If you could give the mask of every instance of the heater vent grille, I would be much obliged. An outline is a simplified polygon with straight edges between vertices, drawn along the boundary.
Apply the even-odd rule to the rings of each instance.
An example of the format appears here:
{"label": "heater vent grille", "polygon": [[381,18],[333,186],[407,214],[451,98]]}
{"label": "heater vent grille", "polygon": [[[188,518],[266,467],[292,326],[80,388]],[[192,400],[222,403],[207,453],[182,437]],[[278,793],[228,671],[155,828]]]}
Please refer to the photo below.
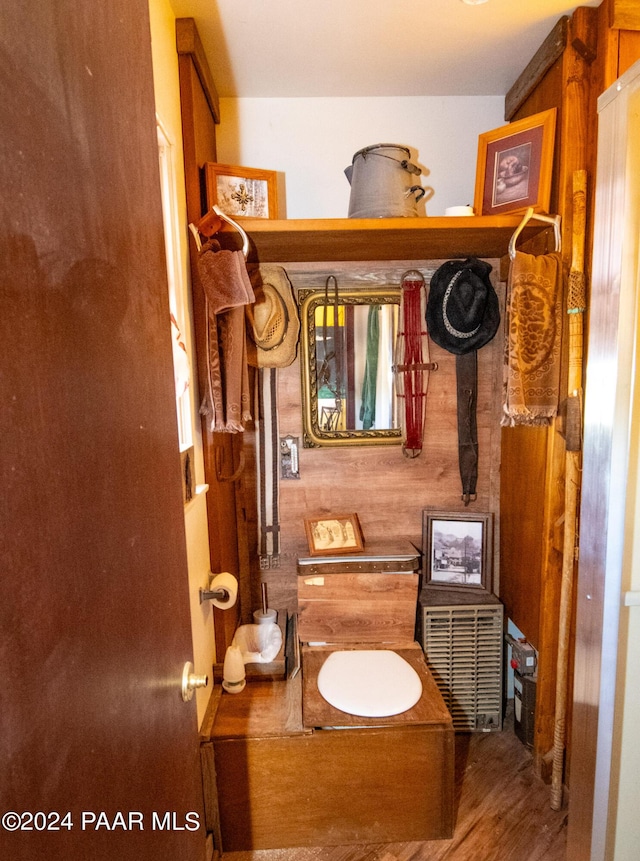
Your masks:
{"label": "heater vent grille", "polygon": [[502,729],[503,605],[479,605],[423,607],[423,646],[428,664],[452,717],[454,729],[461,731],[492,731]]}

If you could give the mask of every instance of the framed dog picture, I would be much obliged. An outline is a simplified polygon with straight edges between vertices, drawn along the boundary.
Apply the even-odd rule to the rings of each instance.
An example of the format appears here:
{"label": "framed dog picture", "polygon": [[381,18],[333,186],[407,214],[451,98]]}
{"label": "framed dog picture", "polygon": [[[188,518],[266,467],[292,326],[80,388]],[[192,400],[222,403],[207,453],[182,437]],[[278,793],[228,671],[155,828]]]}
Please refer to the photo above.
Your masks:
{"label": "framed dog picture", "polygon": [[357,514],[331,515],[305,519],[305,529],[311,556],[341,555],[347,553],[356,553],[364,550],[364,539]]}
{"label": "framed dog picture", "polygon": [[426,509],[423,513],[423,584],[432,586],[461,587],[491,592],[492,528],[492,515],[487,513],[449,512]]}
{"label": "framed dog picture", "polygon": [[233,217],[247,217],[271,219],[278,219],[277,172],[252,168],[208,162],[205,167],[208,202],[210,207],[216,204],[227,214]]}
{"label": "framed dog picture", "polygon": [[479,139],[474,208],[477,215],[493,215],[524,212],[528,207],[533,207],[535,211],[548,212],[549,207],[552,176],[556,118],[556,109],[553,108],[480,135]]}

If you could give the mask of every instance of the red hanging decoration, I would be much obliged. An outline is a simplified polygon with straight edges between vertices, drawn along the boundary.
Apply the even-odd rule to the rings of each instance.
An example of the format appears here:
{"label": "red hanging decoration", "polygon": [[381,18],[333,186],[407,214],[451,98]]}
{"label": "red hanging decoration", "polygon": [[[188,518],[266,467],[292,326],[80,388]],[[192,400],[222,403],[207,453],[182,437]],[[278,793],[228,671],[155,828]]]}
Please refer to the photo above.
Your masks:
{"label": "red hanging decoration", "polygon": [[417,270],[409,270],[402,277],[399,327],[396,342],[393,368],[396,376],[396,392],[399,400],[402,430],[402,450],[405,457],[414,458],[421,454],[423,441],[429,376],[429,371],[437,369],[437,363],[429,362],[429,345],[425,318],[426,304],[426,292],[424,275]]}

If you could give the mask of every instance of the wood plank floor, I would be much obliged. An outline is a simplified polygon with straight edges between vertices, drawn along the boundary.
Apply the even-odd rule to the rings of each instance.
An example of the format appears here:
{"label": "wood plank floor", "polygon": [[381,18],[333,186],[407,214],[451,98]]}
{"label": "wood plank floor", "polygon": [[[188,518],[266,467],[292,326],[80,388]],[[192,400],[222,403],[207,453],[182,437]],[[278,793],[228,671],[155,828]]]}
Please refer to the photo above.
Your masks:
{"label": "wood plank floor", "polygon": [[503,731],[489,734],[456,734],[456,825],[453,839],[440,841],[266,850],[224,853],[222,861],[445,861],[565,861],[567,810],[552,812],[549,803],[549,788],[534,774],[531,755],[513,732],[509,713]]}

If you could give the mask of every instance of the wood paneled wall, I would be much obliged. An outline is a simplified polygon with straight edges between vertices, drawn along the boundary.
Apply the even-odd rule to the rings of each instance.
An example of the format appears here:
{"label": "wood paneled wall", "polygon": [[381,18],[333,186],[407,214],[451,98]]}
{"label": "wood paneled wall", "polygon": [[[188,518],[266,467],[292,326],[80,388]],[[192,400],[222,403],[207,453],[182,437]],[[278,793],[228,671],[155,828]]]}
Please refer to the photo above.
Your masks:
{"label": "wood paneled wall", "polygon": [[[296,567],[298,555],[308,555],[303,518],[319,514],[357,512],[366,539],[408,539],[421,546],[421,511],[428,507],[449,511],[464,511],[458,467],[455,356],[430,343],[431,361],[438,361],[438,370],[430,374],[426,425],[422,455],[413,460],[403,457],[400,445],[353,446],[300,449],[300,480],[280,481],[281,555],[279,568],[253,576],[254,605],[259,607],[259,582],[267,582],[271,606],[296,608]],[[501,327],[494,340],[478,352],[478,410],[479,464],[478,499],[465,510],[494,513],[498,525],[499,501],[499,444],[503,345]],[[284,267],[295,290],[304,287],[323,289],[327,275],[334,274],[342,288],[377,284],[399,286],[403,271],[418,267],[428,281],[440,262],[406,261],[386,264],[350,264],[346,263],[288,264]],[[299,356],[293,364],[278,372],[278,405],[280,436],[291,434],[302,439],[302,410]],[[248,453],[248,465],[243,477],[245,499],[255,500],[255,455]],[[252,572],[259,572],[255,554],[255,510],[250,513],[252,544]],[[491,260],[497,291],[503,306],[503,287],[498,280],[499,261]]]}

